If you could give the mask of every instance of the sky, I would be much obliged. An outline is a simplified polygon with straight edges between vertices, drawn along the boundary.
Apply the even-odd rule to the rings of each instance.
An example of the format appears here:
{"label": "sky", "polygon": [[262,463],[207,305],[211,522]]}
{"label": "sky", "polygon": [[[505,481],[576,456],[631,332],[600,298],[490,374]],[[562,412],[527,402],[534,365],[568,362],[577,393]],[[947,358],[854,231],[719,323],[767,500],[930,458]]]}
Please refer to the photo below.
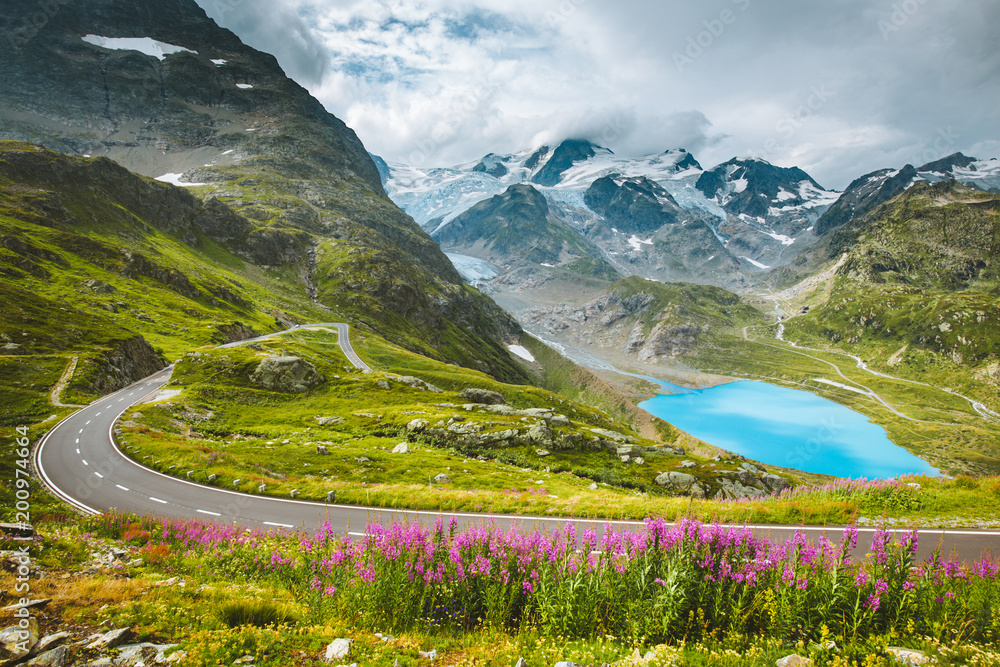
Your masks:
{"label": "sky", "polygon": [[958,151],[981,158],[1000,157],[1000,1],[975,0],[561,0],[197,0],[209,15],[252,47],[274,54],[288,75],[307,88],[330,111],[353,128],[369,150],[387,160],[426,167],[449,166],[478,159],[488,153],[511,153],[571,138],[586,138],[623,156],[641,156],[685,147],[707,168],[736,156],[756,156],[780,166],[800,166],[827,188],[843,189],[856,177],[879,168],[921,164]]}

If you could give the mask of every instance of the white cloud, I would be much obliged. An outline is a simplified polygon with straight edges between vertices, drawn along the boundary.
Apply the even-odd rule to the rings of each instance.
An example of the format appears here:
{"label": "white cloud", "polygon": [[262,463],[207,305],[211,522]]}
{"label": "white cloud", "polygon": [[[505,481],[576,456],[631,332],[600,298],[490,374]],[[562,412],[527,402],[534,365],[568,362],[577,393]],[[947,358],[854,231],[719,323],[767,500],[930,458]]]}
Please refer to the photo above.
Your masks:
{"label": "white cloud", "polygon": [[[695,3],[678,0],[624,0],[615,4],[590,0],[513,0],[500,4],[483,0],[300,0],[279,6],[259,0],[200,0],[207,6],[240,5],[220,21],[259,49],[268,50],[330,110],[354,128],[370,150],[389,159],[428,166],[452,164],[574,136],[585,136],[624,155],[647,154],[677,147],[688,148],[707,167],[736,155],[756,153],[781,166],[801,165],[826,187],[843,187],[861,173],[906,162],[940,148],[949,152],[995,149],[1000,115],[1000,46],[994,29],[1000,22],[1000,3],[984,0],[800,2],[796,0],[705,0]],[[942,130],[953,139],[942,143]]]}

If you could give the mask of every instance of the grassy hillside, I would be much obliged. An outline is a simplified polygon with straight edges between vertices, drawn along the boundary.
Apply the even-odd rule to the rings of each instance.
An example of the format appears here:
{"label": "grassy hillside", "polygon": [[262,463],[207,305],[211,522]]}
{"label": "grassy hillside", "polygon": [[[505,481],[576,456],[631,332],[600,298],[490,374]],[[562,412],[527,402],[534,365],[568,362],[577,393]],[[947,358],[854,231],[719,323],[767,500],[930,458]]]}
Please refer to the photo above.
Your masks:
{"label": "grassy hillside", "polygon": [[[877,407],[880,423],[887,423],[893,440],[951,471],[982,474],[1000,471],[1000,422],[977,413],[969,403],[946,392],[956,391],[980,402],[995,412],[1000,410],[1000,335],[1000,310],[997,305],[1000,286],[996,262],[1000,240],[1000,197],[952,183],[919,184],[840,230],[830,242],[829,256],[847,255],[832,281],[831,289],[784,304],[786,311],[808,310],[785,323],[785,338],[813,348],[844,351],[860,357],[876,372],[914,381],[896,382],[857,370],[849,357],[818,354],[821,358],[836,363],[852,378],[880,392],[910,416],[923,422],[901,419]],[[787,366],[814,362],[784,346],[783,358],[798,357]]]}

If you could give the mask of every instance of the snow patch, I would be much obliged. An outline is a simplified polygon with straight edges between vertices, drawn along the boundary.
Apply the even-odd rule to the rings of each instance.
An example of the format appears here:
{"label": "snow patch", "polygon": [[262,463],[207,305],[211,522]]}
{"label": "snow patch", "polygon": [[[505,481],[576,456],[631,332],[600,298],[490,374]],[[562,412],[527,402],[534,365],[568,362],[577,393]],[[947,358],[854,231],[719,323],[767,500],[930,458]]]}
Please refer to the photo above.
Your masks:
{"label": "snow patch", "polygon": [[796,239],[770,231],[764,231],[763,233],[786,246],[792,245]]}
{"label": "snow patch", "polygon": [[111,38],[92,34],[88,34],[82,37],[83,41],[99,47],[111,50],[131,50],[138,51],[148,56],[155,57],[161,61],[168,55],[179,52],[185,52],[197,54],[197,52],[183,47],[159,41],[148,37],[138,38]]}
{"label": "snow patch", "polygon": [[235,85],[239,88],[244,89],[252,89],[253,85],[245,83],[238,83]]}
{"label": "snow patch", "polygon": [[180,177],[184,174],[180,173],[168,173],[153,179],[155,180],[172,184],[178,186],[185,187],[189,187],[206,185],[206,183],[184,182],[180,181]]}
{"label": "snow patch", "polygon": [[535,362],[535,359],[529,350],[519,345],[508,345],[508,349],[514,354],[523,359],[529,362]]}
{"label": "snow patch", "polygon": [[772,267],[759,262],[745,256],[740,257],[749,263],[754,266],[761,269],[768,269],[772,268]]}
{"label": "snow patch", "polygon": [[776,196],[775,201],[785,201],[796,198],[796,195],[787,191],[783,187],[779,187],[779,190]]}
{"label": "snow patch", "polygon": [[555,265],[548,263],[544,263],[544,262],[540,264],[542,266],[550,268],[555,268]]}
{"label": "snow patch", "polygon": [[743,178],[740,178],[732,181],[732,193],[741,193],[745,191],[749,184],[747,179]]}
{"label": "snow patch", "polygon": [[641,239],[636,235],[634,234],[629,238],[628,243],[637,251],[641,250],[641,245],[653,245],[653,241],[652,238],[645,240]]}
{"label": "snow patch", "polygon": [[226,59],[210,59],[211,62],[217,66],[222,66],[228,63]]}

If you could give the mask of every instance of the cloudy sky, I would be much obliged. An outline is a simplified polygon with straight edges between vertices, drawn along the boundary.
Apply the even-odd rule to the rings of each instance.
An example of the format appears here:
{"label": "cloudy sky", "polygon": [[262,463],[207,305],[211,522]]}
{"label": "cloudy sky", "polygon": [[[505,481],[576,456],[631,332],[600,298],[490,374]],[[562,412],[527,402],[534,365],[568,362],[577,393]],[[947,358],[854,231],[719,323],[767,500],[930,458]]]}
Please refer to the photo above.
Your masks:
{"label": "cloudy sky", "polygon": [[631,157],[685,147],[707,168],[737,155],[756,155],[782,166],[800,165],[826,187],[841,189],[860,174],[882,167],[922,163],[959,150],[978,157],[1000,157],[1000,2],[987,0],[701,0],[305,0],[198,0],[207,13],[254,47],[275,54],[285,70],[356,131],[369,150],[391,161],[428,166],[445,166],[579,136]]}

